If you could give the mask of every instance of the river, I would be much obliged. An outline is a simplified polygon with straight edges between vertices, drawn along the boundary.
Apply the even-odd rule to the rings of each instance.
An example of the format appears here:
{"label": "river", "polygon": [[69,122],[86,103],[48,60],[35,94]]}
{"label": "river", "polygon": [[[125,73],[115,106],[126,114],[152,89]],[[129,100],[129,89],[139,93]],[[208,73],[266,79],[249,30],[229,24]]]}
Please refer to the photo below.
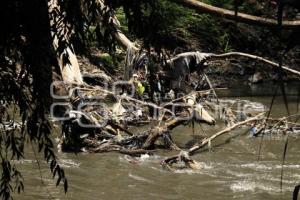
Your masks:
{"label": "river", "polygon": [[[258,200],[273,199],[291,199],[294,186],[300,183],[300,137],[291,136],[289,140],[288,152],[284,167],[283,186],[281,191],[280,184],[281,163],[285,138],[284,136],[273,137],[267,136],[263,139],[260,162],[258,160],[258,151],[261,138],[249,138],[247,130],[239,129],[223,136],[212,142],[212,149],[203,151],[192,157],[201,163],[204,168],[198,171],[186,170],[179,170],[174,173],[162,169],[160,162],[165,156],[177,154],[175,152],[163,151],[157,152],[155,156],[144,156],[133,163],[128,161],[126,156],[115,153],[93,154],[82,153],[78,154],[57,152],[57,154],[68,178],[69,189],[66,195],[61,186],[56,187],[55,182],[50,175],[48,166],[39,155],[38,159],[41,167],[41,175],[32,149],[29,145],[25,159],[21,161],[19,167],[23,174],[25,181],[25,192],[19,195],[15,195],[15,199],[29,200],[38,199],[94,200],[99,199],[143,199],[147,200],[160,199],[208,199],[212,200],[235,199],[254,199]],[[233,89],[220,91],[219,95],[234,98],[246,99],[263,103],[264,105],[269,106],[275,89],[272,85],[259,85],[239,87]],[[185,146],[188,141],[197,139],[200,135],[205,136],[213,134],[220,129],[222,125],[218,124],[212,128],[207,125],[197,125],[193,134],[191,126],[181,126],[172,131],[175,142],[181,146]],[[291,114],[297,113],[297,95],[300,83],[286,85],[288,97],[289,107]],[[272,116],[282,116],[287,114],[282,96],[277,96],[272,111]]]}

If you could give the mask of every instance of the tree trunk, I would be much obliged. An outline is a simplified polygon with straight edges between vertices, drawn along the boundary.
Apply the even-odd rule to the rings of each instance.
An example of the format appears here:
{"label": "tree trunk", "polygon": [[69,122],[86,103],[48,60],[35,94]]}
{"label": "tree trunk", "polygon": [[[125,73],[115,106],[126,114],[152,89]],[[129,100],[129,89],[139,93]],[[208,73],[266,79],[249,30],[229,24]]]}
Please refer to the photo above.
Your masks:
{"label": "tree trunk", "polygon": [[[64,13],[62,13],[58,4],[57,0],[50,0],[48,4],[48,9],[50,20],[50,25],[52,30],[51,33],[53,40],[53,46],[57,56],[58,65],[59,65],[63,81],[67,83],[83,84],[82,76],[79,67],[78,61],[72,45],[70,42],[70,36],[73,31],[68,30],[71,26],[65,23],[60,17],[64,18]],[[62,45],[64,47],[61,49]]]}
{"label": "tree trunk", "polygon": [[[268,18],[260,17],[242,13],[237,13],[237,16],[234,11],[229,10],[221,8],[220,8],[206,4],[197,0],[174,0],[179,4],[194,9],[202,13],[206,13],[222,17],[244,23],[262,26],[270,27],[274,27],[278,26],[278,24],[277,20],[272,19]],[[284,21],[286,20],[282,21],[282,27],[285,28],[296,28],[300,26],[300,20],[292,21]]]}
{"label": "tree trunk", "polygon": [[[113,15],[110,20],[112,20],[112,25],[113,25],[115,30],[114,35],[115,38],[119,43],[120,44],[127,49],[130,48],[131,48],[136,51],[140,50],[138,49],[132,41],[125,36],[120,29],[120,23],[115,15]],[[104,4],[103,0],[98,0],[98,2],[100,10],[104,10],[105,8],[105,2]]]}

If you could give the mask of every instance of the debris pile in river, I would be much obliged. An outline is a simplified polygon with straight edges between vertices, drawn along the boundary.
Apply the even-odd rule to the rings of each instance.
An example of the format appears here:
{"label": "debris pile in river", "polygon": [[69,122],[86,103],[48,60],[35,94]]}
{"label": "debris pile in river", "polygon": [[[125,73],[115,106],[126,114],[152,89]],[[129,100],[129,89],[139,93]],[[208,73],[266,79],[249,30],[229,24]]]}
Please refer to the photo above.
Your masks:
{"label": "debris pile in river", "polygon": [[[171,170],[175,163],[184,163],[184,167],[198,169],[202,167],[195,161],[190,158],[196,151],[206,146],[210,146],[212,140],[241,126],[247,126],[252,127],[251,130],[255,130],[254,137],[260,134],[275,133],[295,133],[300,125],[289,121],[289,117],[278,119],[267,119],[264,115],[266,108],[262,104],[243,100],[231,100],[217,99],[212,89],[192,92],[179,98],[159,103],[155,103],[122,93],[98,86],[83,85],[73,89],[78,95],[70,95],[71,106],[67,111],[64,119],[62,119],[62,149],[65,151],[81,151],[99,153],[113,151],[134,156],[139,156],[142,154],[152,154],[159,149],[168,149],[181,152],[177,155],[166,159],[162,161],[162,165]],[[180,125],[185,125],[196,122],[214,125],[217,120],[222,120],[226,125],[225,129],[207,138],[203,138],[201,142],[188,149],[180,149],[172,139],[172,129]],[[149,129],[140,133],[134,133],[130,131],[130,126],[138,126],[148,124]]]}
{"label": "debris pile in river", "polygon": [[[124,79],[132,78],[126,81],[117,81],[100,71],[85,74],[84,79],[86,83],[79,85],[69,85],[62,91],[70,91],[65,99],[58,98],[60,109],[65,111],[60,119],[62,126],[62,150],[67,151],[80,151],[100,153],[113,151],[134,156],[138,156],[145,153],[150,154],[159,149],[169,149],[181,152],[177,155],[166,159],[161,163],[169,169],[176,163],[184,163],[185,167],[200,168],[199,164],[190,158],[193,153],[207,145],[210,146],[212,140],[241,126],[250,126],[252,136],[271,133],[294,133],[298,131],[299,124],[290,122],[289,118],[275,119],[266,118],[264,114],[267,109],[261,104],[244,100],[230,100],[218,99],[215,91],[208,77],[203,71],[208,61],[222,58],[242,56],[262,61],[276,68],[278,64],[257,56],[236,52],[219,55],[196,52],[192,52],[180,54],[167,61],[163,69],[157,72],[154,77],[150,75],[146,78],[148,71],[144,64],[148,62],[146,54],[133,57],[128,50],[127,59],[127,64],[135,63],[135,68],[130,67]],[[203,123],[213,125],[218,121],[223,121],[227,127],[210,137],[201,139],[202,141],[188,149],[181,149],[172,139],[172,129],[180,125]],[[149,129],[140,133],[132,132],[130,126],[149,125]],[[190,89],[178,96],[185,82]],[[292,73],[299,74],[299,72],[283,66],[284,69]],[[161,86],[168,81],[171,86],[167,90]],[[193,81],[189,80],[192,72],[198,73]],[[145,86],[155,84],[156,90],[151,90]],[[142,60],[139,62],[133,61],[135,57]],[[200,86],[204,85],[209,89],[205,90]],[[137,80],[139,76],[145,80]],[[168,76],[164,81],[160,78]]]}

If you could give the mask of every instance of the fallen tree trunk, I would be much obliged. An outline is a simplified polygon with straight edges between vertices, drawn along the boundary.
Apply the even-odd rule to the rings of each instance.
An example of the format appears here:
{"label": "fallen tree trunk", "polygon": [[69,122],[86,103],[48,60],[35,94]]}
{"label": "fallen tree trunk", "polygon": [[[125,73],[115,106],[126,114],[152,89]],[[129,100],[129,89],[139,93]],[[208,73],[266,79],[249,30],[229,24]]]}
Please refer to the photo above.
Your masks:
{"label": "fallen tree trunk", "polygon": [[48,4],[48,9],[50,21],[51,29],[56,31],[50,31],[53,38],[53,46],[56,53],[57,57],[58,64],[60,69],[63,81],[66,83],[82,84],[83,82],[82,76],[80,70],[77,58],[72,45],[70,42],[70,35],[73,31],[68,30],[70,26],[64,23],[64,13],[62,13],[59,4],[57,0],[51,0]]}
{"label": "fallen tree trunk", "polygon": [[[272,19],[268,18],[260,17],[242,13],[237,13],[237,14],[233,11],[213,6],[204,3],[197,0],[175,0],[175,2],[179,4],[196,10],[202,13],[206,13],[218,16],[223,18],[234,20],[245,23],[255,25],[269,27],[276,27],[279,25],[278,24],[277,20]],[[300,20],[290,21],[283,20],[282,23],[282,27],[292,29],[296,28],[300,26]]]}

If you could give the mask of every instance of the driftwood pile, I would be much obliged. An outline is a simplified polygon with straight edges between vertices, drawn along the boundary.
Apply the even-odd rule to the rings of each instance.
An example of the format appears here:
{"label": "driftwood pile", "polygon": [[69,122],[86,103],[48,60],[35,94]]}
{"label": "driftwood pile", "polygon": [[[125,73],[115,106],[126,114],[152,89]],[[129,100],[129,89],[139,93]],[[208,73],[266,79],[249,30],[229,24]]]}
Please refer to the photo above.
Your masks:
{"label": "driftwood pile", "polygon": [[[217,99],[213,89],[192,92],[176,99],[172,99],[166,102],[162,101],[158,104],[148,101],[140,99],[136,96],[132,96],[122,93],[114,91],[109,87],[104,88],[98,85],[94,86],[85,84],[72,87],[69,101],[70,105],[66,108],[65,117],[61,119],[62,127],[62,150],[67,151],[78,151],[99,153],[104,152],[117,152],[134,156],[139,156],[143,154],[152,154],[159,149],[166,149],[180,151],[178,155],[167,158],[160,163],[169,170],[173,170],[174,164],[183,163],[185,167],[196,169],[201,168],[200,164],[190,158],[196,151],[210,144],[212,140],[233,130],[242,126],[248,126],[251,131],[253,137],[262,134],[274,133],[281,134],[296,133],[300,124],[292,123],[288,117],[277,119],[266,118],[265,114],[267,109],[261,104],[244,100],[231,100]],[[203,138],[202,141],[188,149],[182,149],[176,145],[172,138],[172,130],[178,126],[196,122],[214,125],[218,121],[224,121],[226,128],[207,138]],[[140,126],[149,127],[143,132],[136,133],[131,131],[131,126]]]}

